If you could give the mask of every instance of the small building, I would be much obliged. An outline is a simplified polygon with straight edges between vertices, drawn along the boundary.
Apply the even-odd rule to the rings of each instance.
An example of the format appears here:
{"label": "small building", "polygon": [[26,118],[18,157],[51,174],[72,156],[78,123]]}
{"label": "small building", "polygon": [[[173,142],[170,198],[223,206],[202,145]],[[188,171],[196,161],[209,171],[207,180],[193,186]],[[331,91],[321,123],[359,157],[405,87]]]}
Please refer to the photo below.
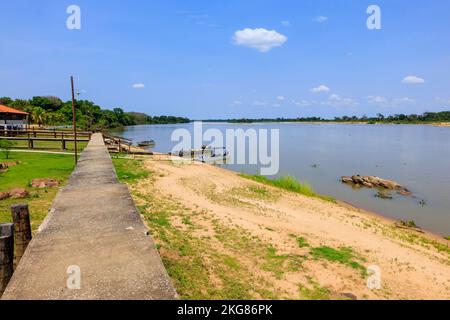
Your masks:
{"label": "small building", "polygon": [[18,110],[2,105],[0,105],[0,131],[11,130],[26,129],[28,122],[28,113]]}

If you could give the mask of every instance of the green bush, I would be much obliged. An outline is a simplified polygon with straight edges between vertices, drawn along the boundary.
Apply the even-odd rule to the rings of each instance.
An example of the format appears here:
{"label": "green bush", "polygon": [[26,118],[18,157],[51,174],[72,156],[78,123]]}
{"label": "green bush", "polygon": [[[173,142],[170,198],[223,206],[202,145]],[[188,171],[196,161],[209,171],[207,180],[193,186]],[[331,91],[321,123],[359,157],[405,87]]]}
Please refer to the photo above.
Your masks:
{"label": "green bush", "polygon": [[0,150],[6,159],[9,159],[10,154],[11,150],[14,146],[17,143],[7,140],[0,140]]}

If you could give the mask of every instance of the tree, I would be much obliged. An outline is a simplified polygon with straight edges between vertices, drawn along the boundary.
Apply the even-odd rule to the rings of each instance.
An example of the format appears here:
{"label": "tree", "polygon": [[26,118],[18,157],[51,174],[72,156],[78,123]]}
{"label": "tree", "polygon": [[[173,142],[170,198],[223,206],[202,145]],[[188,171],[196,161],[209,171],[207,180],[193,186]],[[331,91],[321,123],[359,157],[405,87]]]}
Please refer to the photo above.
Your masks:
{"label": "tree", "polygon": [[11,105],[13,101],[11,98],[7,97],[1,97],[0,100],[0,105],[2,105],[11,106]]}
{"label": "tree", "polygon": [[46,121],[46,113],[44,109],[40,107],[33,107],[31,111],[31,118],[33,122],[39,125],[40,128]]}
{"label": "tree", "polygon": [[30,100],[30,104],[35,107],[39,107],[45,110],[51,111],[55,111],[59,110],[62,106],[63,104],[61,100],[59,98],[51,96],[46,97],[38,96],[34,97]]}
{"label": "tree", "polygon": [[11,150],[15,144],[14,142],[7,140],[0,140],[0,151],[5,155],[3,156],[7,159],[9,159],[10,154]]}

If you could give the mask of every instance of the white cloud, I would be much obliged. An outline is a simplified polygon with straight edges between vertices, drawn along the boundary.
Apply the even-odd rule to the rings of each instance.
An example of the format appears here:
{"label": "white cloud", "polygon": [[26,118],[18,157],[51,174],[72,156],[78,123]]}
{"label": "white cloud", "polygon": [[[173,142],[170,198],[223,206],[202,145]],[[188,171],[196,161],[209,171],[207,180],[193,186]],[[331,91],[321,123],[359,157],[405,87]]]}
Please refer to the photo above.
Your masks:
{"label": "white cloud", "polygon": [[324,85],[321,85],[315,88],[312,88],[310,91],[314,93],[325,93],[330,92],[330,88],[328,88],[328,87]]}
{"label": "white cloud", "polygon": [[320,23],[326,22],[328,19],[328,17],[324,16],[319,16],[315,18],[314,17],[314,21]]}
{"label": "white cloud", "polygon": [[284,101],[285,99],[285,97],[283,96],[278,96],[276,99],[279,101]]}
{"label": "white cloud", "polygon": [[281,24],[286,27],[290,26],[291,24],[291,22],[286,20],[282,21],[281,20]]}
{"label": "white cloud", "polygon": [[274,30],[269,31],[263,28],[259,28],[253,29],[248,28],[236,31],[233,37],[234,44],[247,47],[253,48],[263,53],[267,52],[276,47],[282,46],[288,39],[287,37],[281,34]]}
{"label": "white cloud", "polygon": [[132,88],[137,89],[143,89],[145,88],[145,84],[141,83],[136,83],[132,85]]}
{"label": "white cloud", "polygon": [[406,76],[402,81],[402,83],[407,84],[421,84],[425,83],[425,81],[424,79],[417,76]]}
{"label": "white cloud", "polygon": [[236,100],[232,102],[232,105],[235,106],[239,106],[243,105],[243,102],[239,100]]}

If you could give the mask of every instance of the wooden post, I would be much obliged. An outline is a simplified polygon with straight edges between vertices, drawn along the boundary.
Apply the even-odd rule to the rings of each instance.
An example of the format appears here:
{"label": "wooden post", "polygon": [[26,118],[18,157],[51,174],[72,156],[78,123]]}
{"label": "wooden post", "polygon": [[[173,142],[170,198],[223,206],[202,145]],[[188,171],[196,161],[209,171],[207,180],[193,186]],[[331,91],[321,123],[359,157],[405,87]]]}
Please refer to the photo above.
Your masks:
{"label": "wooden post", "polygon": [[11,208],[12,216],[14,224],[14,235],[16,247],[16,253],[14,262],[16,266],[20,261],[24,254],[26,249],[32,238],[31,227],[30,223],[29,210],[28,205],[13,205]]}
{"label": "wooden post", "polygon": [[76,116],[76,104],[75,99],[74,84],[74,80],[72,75],[71,77],[71,81],[72,101],[72,105],[73,121],[73,125],[74,145],[74,155],[75,165],[77,164],[78,160],[77,138]]}
{"label": "wooden post", "polygon": [[0,224],[0,298],[5,290],[13,274],[14,243],[14,226],[11,222],[6,224]]}
{"label": "wooden post", "polygon": [[28,133],[28,149],[32,149],[31,141],[30,137],[30,133]]}

